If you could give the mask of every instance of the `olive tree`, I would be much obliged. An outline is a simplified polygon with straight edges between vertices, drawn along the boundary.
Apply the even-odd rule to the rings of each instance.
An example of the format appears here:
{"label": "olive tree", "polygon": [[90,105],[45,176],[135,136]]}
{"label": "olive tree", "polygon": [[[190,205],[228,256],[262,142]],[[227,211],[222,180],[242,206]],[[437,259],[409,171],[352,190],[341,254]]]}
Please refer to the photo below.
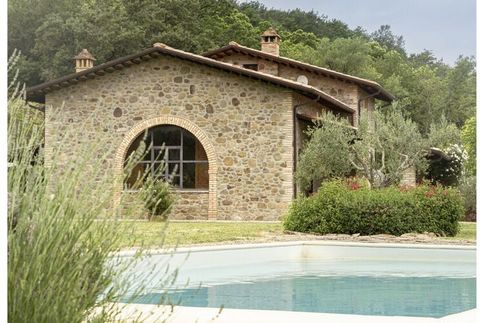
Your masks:
{"label": "olive tree", "polygon": [[312,181],[319,181],[330,178],[344,176],[353,172],[366,178],[373,187],[385,186],[399,182],[404,172],[411,167],[415,167],[421,170],[425,168],[425,162],[423,157],[428,146],[428,141],[424,139],[413,121],[404,117],[402,113],[396,109],[394,105],[390,110],[366,115],[361,118],[357,128],[351,127],[345,120],[328,113],[323,115],[321,119],[312,127],[307,130],[310,140],[306,142],[300,157],[296,177],[297,182],[303,189]]}

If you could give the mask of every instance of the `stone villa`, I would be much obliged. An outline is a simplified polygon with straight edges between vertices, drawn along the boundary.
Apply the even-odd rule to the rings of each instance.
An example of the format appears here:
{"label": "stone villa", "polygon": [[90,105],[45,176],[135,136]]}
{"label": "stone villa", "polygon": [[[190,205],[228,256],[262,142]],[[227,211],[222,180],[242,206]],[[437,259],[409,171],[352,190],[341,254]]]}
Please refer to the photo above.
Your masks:
{"label": "stone villa", "polygon": [[[142,174],[145,169],[158,163],[162,144],[166,146],[160,159],[164,159],[167,165],[163,175],[168,177],[176,187],[178,198],[172,216],[178,219],[220,219],[275,220],[285,213],[288,206],[297,193],[293,177],[300,149],[305,137],[303,130],[324,111],[330,111],[348,119],[352,126],[356,126],[360,114],[373,112],[375,99],[389,101],[394,98],[377,83],[280,56],[280,36],[271,28],[261,35],[261,51],[232,42],[227,46],[198,55],[175,49],[160,43],[138,53],[95,66],[93,56],[85,49],[75,57],[77,72],[27,89],[28,100],[44,104],[46,117],[45,144],[46,164],[52,163],[51,148],[59,142],[65,130],[80,131],[78,139],[63,151],[62,163],[75,158],[74,146],[106,139],[115,149],[105,164],[121,176],[126,158],[147,132],[147,142],[152,144],[152,149],[134,170],[134,175]],[[123,186],[114,188],[118,194],[136,194],[129,188],[132,180],[128,179]],[[90,122],[89,126],[79,129],[81,123]]]}

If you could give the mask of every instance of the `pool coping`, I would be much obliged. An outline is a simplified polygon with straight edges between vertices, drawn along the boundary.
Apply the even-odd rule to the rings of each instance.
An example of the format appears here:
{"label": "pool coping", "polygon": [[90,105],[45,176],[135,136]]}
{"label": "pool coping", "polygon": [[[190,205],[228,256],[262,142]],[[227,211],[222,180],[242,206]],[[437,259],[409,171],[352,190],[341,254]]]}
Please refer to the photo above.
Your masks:
{"label": "pool coping", "polygon": [[297,322],[308,323],[329,322],[342,323],[346,322],[365,323],[471,323],[476,322],[477,314],[477,309],[470,310],[445,316],[440,318],[399,316],[380,316],[326,313],[283,311],[263,310],[235,309],[225,308],[221,310],[217,308],[177,306],[134,304],[116,303],[120,311],[119,315],[116,319],[128,322],[133,319],[139,319],[143,322],[148,323],[158,322],[179,323],[190,322],[205,323],[209,322],[222,323],[286,323]]}
{"label": "pool coping", "polygon": [[[199,246],[181,247],[176,248],[174,247],[149,249],[141,250],[145,253],[151,255],[178,253],[182,254],[187,253],[209,251],[234,250],[257,248],[264,248],[288,246],[319,245],[328,246],[349,246],[358,247],[381,248],[400,248],[423,249],[463,250],[476,250],[476,245],[426,244],[421,244],[417,243],[413,244],[405,243],[390,243],[368,242],[355,242],[307,240],[297,240],[299,241],[277,242],[251,243],[245,244],[205,245]],[[124,257],[136,255],[138,251],[137,249],[131,249],[127,250],[122,250],[114,253],[114,255]]]}

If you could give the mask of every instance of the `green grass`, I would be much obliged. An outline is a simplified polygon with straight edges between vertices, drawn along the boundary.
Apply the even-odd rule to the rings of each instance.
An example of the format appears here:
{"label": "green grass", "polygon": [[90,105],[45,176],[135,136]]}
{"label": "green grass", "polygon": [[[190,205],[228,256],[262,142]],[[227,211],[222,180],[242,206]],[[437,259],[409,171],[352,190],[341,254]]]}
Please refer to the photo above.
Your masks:
{"label": "green grass", "polygon": [[247,240],[256,240],[265,236],[281,235],[283,231],[282,224],[278,222],[273,223],[255,222],[197,222],[193,221],[185,222],[170,222],[166,227],[164,223],[152,221],[153,222],[125,222],[125,226],[132,229],[132,233],[122,238],[121,245],[129,245],[129,241],[134,241],[134,245],[150,247],[161,247],[161,245],[164,229],[166,233],[165,240],[165,246],[186,245],[232,241]]}
{"label": "green grass", "polygon": [[466,240],[475,241],[476,239],[476,222],[460,222],[460,229],[458,234],[454,237],[448,237],[448,239],[453,239]]}
{"label": "green grass", "polygon": [[[278,222],[271,223],[259,222],[197,222],[193,221],[179,222],[170,222],[167,227],[161,222],[128,221],[123,224],[127,229],[120,242],[121,246],[131,246],[133,241],[133,245],[154,248],[162,246],[163,231],[166,231],[165,242],[165,246],[177,246],[210,243],[216,243],[238,241],[250,241],[259,240],[265,238],[283,235],[283,231],[282,224]],[[460,222],[460,231],[456,236],[447,239],[476,240],[476,223]]]}

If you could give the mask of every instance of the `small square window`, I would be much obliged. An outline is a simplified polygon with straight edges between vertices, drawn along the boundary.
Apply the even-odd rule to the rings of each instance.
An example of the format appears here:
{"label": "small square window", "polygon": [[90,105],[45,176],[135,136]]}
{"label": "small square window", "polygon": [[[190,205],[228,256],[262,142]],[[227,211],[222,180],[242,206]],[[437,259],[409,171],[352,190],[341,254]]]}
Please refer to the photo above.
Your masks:
{"label": "small square window", "polygon": [[258,71],[258,64],[243,64],[243,67],[247,69]]}

